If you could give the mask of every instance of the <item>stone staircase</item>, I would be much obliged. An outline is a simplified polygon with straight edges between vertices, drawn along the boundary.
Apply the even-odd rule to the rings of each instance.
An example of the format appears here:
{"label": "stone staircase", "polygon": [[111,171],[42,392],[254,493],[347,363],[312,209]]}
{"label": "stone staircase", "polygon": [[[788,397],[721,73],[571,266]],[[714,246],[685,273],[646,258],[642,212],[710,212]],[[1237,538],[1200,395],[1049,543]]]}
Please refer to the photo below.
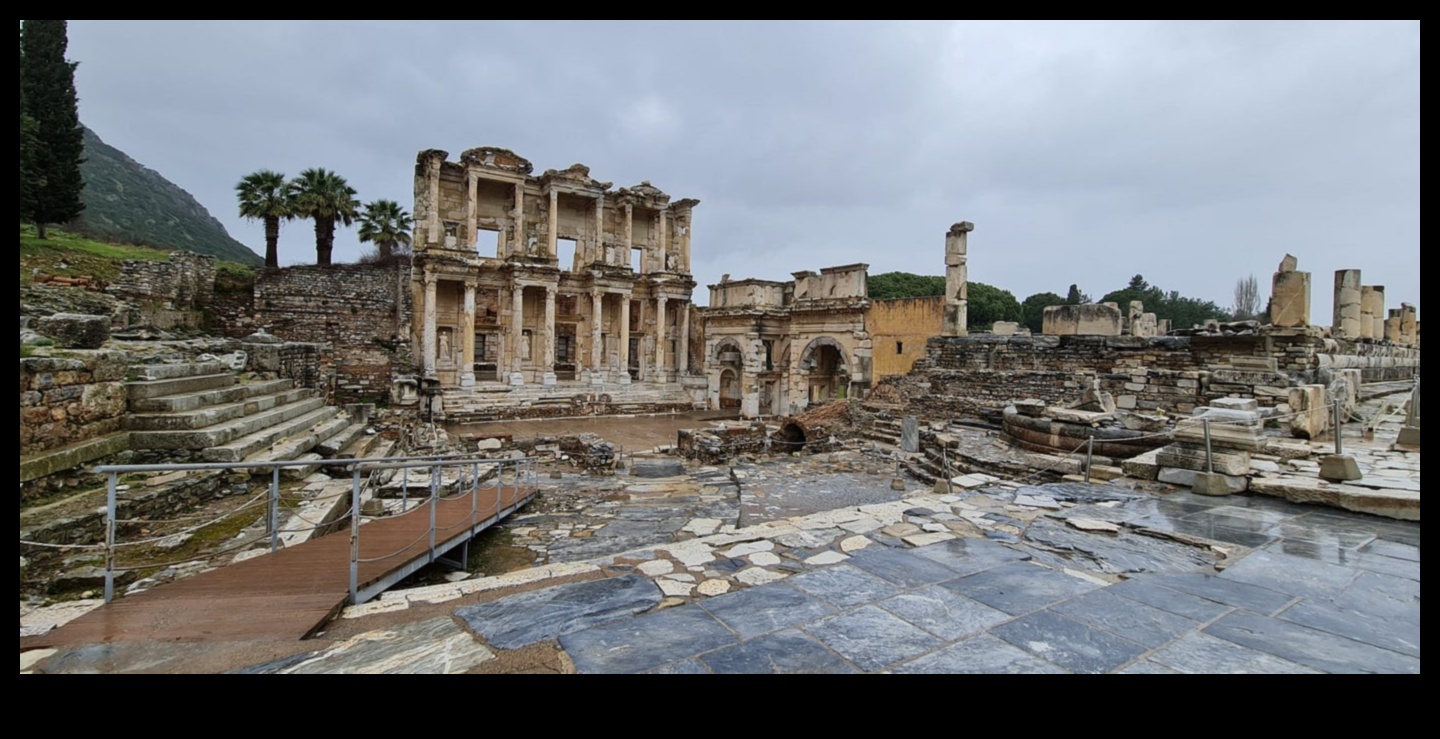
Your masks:
{"label": "stone staircase", "polygon": [[[290,380],[271,380],[241,383],[233,372],[218,362],[132,366],[127,384],[129,412],[124,421],[133,449],[194,451],[202,462],[227,462],[320,459],[342,455],[359,442],[372,443],[365,433],[365,419],[353,419],[340,408],[328,406],[314,389],[295,388]],[[297,478],[312,470],[297,468],[286,473]]]}
{"label": "stone staircase", "polygon": [[448,421],[475,422],[523,418],[660,413],[676,410],[695,410],[695,405],[689,392],[679,383],[658,384],[646,383],[595,386],[587,383],[564,383],[551,386],[537,385],[515,386],[485,385],[470,389],[448,389],[443,397],[444,413]]}

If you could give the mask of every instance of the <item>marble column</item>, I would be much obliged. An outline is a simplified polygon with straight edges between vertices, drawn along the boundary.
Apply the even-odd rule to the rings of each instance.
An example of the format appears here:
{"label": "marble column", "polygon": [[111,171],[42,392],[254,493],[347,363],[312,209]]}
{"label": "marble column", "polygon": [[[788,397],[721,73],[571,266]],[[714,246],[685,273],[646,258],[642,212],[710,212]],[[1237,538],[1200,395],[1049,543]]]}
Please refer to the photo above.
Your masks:
{"label": "marble column", "polygon": [[477,197],[478,175],[472,173],[468,174],[467,204],[467,231],[466,236],[471,251],[476,251],[478,242],[477,224],[478,218],[478,202]]}
{"label": "marble column", "polygon": [[514,208],[512,212],[512,227],[508,238],[500,247],[500,257],[504,258],[510,255],[524,253],[524,183],[516,183],[514,187]]}
{"label": "marble column", "polygon": [[693,214],[687,210],[684,218],[683,231],[681,235],[681,246],[680,261],[683,273],[687,274],[691,274],[691,249],[693,226]]}
{"label": "marble column", "polygon": [[659,232],[658,243],[657,266],[656,271],[666,271],[667,258],[669,246],[668,231],[668,212],[664,210],[659,211],[658,224]]}
{"label": "marble column", "polygon": [[680,312],[679,321],[679,341],[676,356],[676,363],[677,373],[683,376],[689,372],[689,346],[690,338],[689,333],[690,305],[688,301],[680,302],[677,307]]}
{"label": "marble column", "polygon": [[425,378],[432,378],[436,376],[437,333],[436,321],[437,317],[436,292],[438,277],[435,273],[426,271],[423,276],[424,285],[422,351],[422,365]]}
{"label": "marble column", "polygon": [[1339,339],[1359,339],[1362,335],[1360,328],[1361,310],[1361,270],[1345,269],[1335,271],[1332,337]]}
{"label": "marble column", "polygon": [[592,375],[604,372],[603,359],[603,340],[602,336],[603,324],[603,300],[604,294],[599,290],[592,290],[591,296],[592,300],[591,325],[591,344],[590,348],[591,358],[590,367]]}
{"label": "marble column", "polygon": [[464,284],[464,295],[463,306],[464,310],[462,326],[462,364],[459,380],[460,387],[471,387],[475,385],[474,365],[475,361],[475,322],[477,281],[468,278]]}
{"label": "marble column", "polygon": [[595,213],[595,231],[589,255],[584,261],[587,267],[604,257],[604,209],[605,199],[603,194],[596,198]]}
{"label": "marble column", "polygon": [[1378,341],[1384,339],[1383,321],[1385,316],[1384,299],[1384,286],[1361,286],[1361,324],[1360,329],[1363,337],[1370,338]]}
{"label": "marble column", "polygon": [[514,373],[520,373],[523,369],[523,353],[521,347],[524,341],[523,326],[523,297],[524,289],[523,285],[515,284],[512,293],[512,312],[511,343],[510,352],[511,358],[509,372]]}
{"label": "marble column", "polygon": [[553,373],[556,360],[556,299],[557,291],[555,287],[545,286],[545,298],[542,361],[543,366],[542,371],[546,373]]}
{"label": "marble column", "polygon": [[427,215],[428,243],[442,243],[443,235],[440,217],[440,197],[439,199],[441,161],[432,157],[428,162],[429,192],[429,199],[430,211]]}
{"label": "marble column", "polygon": [[633,204],[626,202],[625,207],[624,240],[624,255],[621,264],[630,264],[633,247]]}
{"label": "marble column", "polygon": [[559,192],[552,189],[549,194],[548,225],[548,256],[552,259],[557,259],[558,251],[558,200]]}
{"label": "marble column", "polygon": [[666,323],[666,308],[667,298],[659,295],[656,299],[656,307],[655,356],[655,366],[657,381],[665,382],[668,364],[667,359]]}
{"label": "marble column", "polygon": [[943,318],[942,334],[946,336],[963,336],[968,334],[968,286],[967,245],[968,233],[974,230],[974,224],[963,221],[952,225],[946,236],[946,299]]}
{"label": "marble column", "polygon": [[630,378],[629,373],[630,303],[630,293],[621,293],[619,298],[621,303],[619,338],[619,381],[623,384],[628,384]]}

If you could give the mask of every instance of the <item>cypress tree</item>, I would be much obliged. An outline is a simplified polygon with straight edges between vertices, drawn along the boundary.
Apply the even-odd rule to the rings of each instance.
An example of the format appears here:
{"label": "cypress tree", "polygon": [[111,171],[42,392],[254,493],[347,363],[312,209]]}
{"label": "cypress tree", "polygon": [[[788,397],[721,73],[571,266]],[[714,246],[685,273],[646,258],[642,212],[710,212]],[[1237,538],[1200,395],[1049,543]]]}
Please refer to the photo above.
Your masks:
{"label": "cypress tree", "polygon": [[83,159],[83,133],[79,120],[74,78],[75,63],[66,60],[67,24],[66,20],[24,20],[21,29],[21,97],[23,109],[35,123],[35,145],[32,157],[33,184],[28,198],[22,198],[22,212],[28,204],[29,216],[35,223],[39,237],[46,238],[46,224],[68,222],[79,216],[84,207],[81,198],[83,182],[79,166]]}

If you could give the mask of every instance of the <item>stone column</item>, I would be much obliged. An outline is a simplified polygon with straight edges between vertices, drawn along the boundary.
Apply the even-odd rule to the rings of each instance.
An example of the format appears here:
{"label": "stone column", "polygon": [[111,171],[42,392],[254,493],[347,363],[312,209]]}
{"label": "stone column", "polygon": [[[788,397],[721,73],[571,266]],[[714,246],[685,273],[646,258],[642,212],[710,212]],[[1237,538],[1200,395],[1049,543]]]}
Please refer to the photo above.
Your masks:
{"label": "stone column", "polygon": [[1360,305],[1359,338],[1374,338],[1373,328],[1374,324],[1374,286],[1361,286],[1360,291],[1361,298]]}
{"label": "stone column", "polygon": [[1339,339],[1356,339],[1361,337],[1360,323],[1361,315],[1361,270],[1346,269],[1336,271],[1335,275],[1332,337]]}
{"label": "stone column", "polygon": [[467,199],[467,236],[469,247],[473,252],[477,249],[478,239],[477,229],[478,211],[477,193],[478,175],[469,173],[467,178],[468,182]]}
{"label": "stone column", "polygon": [[514,187],[514,209],[512,213],[512,227],[510,237],[506,243],[501,244],[499,257],[504,258],[512,254],[523,253],[524,249],[524,183],[516,183]]}
{"label": "stone column", "polygon": [[558,250],[558,246],[557,242],[558,236],[558,199],[559,191],[551,189],[549,196],[548,225],[548,256],[553,259],[557,258]]}
{"label": "stone column", "polygon": [[596,377],[603,377],[604,370],[603,361],[603,341],[602,337],[603,323],[603,292],[597,289],[591,292],[592,299],[591,342],[591,365],[592,383],[596,383]]}
{"label": "stone column", "polygon": [[656,297],[657,312],[655,338],[655,366],[657,378],[661,383],[666,380],[667,361],[666,340],[666,310],[667,298],[663,296]]}
{"label": "stone column", "polygon": [[666,268],[669,244],[668,233],[669,230],[668,225],[669,222],[667,210],[660,210],[658,218],[658,226],[659,230],[658,243],[658,268],[656,271],[664,272]]}
{"label": "stone column", "polygon": [[1385,339],[1385,331],[1384,327],[1386,315],[1384,298],[1385,286],[1369,286],[1362,289],[1362,316],[1368,312],[1371,318],[1370,337],[1378,342]]}
{"label": "stone column", "polygon": [[511,334],[512,338],[510,370],[512,375],[511,384],[515,384],[513,377],[521,374],[523,367],[522,351],[521,346],[524,341],[523,326],[523,297],[524,289],[523,285],[515,284],[512,293],[512,323]]}
{"label": "stone column", "polygon": [[946,236],[946,300],[944,310],[942,334],[946,336],[963,336],[968,334],[968,299],[967,234],[975,229],[972,222],[963,221],[952,225]]}
{"label": "stone column", "polygon": [[680,263],[683,272],[687,274],[691,273],[691,247],[693,235],[693,212],[687,209],[685,213],[683,225],[683,230],[681,234]]}
{"label": "stone column", "polygon": [[621,263],[629,265],[633,248],[633,204],[628,202],[625,205],[624,242],[624,255]]}
{"label": "stone column", "polygon": [[602,259],[604,254],[604,207],[605,199],[603,194],[596,198],[595,215],[595,233],[589,256],[586,261],[586,266]]}
{"label": "stone column", "polygon": [[436,294],[438,276],[432,272],[426,271],[423,276],[424,288],[422,351],[422,364],[425,377],[432,378],[436,376],[437,333],[436,321],[437,317]]}
{"label": "stone column", "polygon": [[552,286],[545,286],[544,326],[543,335],[544,344],[542,354],[543,373],[553,374],[556,357],[556,332],[555,328],[556,316],[556,288]]}
{"label": "stone column", "polygon": [[1269,319],[1271,324],[1277,327],[1304,327],[1309,325],[1310,293],[1310,273],[1297,271],[1298,261],[1294,256],[1286,254],[1272,278],[1272,293],[1269,305]]}
{"label": "stone column", "polygon": [[677,373],[682,376],[688,373],[689,351],[689,331],[690,303],[686,301],[678,304],[677,308],[680,310],[679,340],[676,358],[676,365]]}
{"label": "stone column", "polygon": [[441,160],[436,158],[431,158],[428,163],[430,211],[428,215],[428,243],[442,243],[443,234],[440,217],[440,201],[439,196]]}
{"label": "stone column", "polygon": [[464,298],[463,302],[464,312],[462,327],[462,365],[459,381],[460,387],[471,387],[475,385],[474,365],[475,361],[475,319],[477,282],[473,279],[467,279],[464,284]]}
{"label": "stone column", "polygon": [[1417,315],[1414,306],[1408,303],[1402,303],[1400,317],[1400,344],[1407,346],[1415,346],[1418,342],[1418,330]]}
{"label": "stone column", "polygon": [[1385,341],[1398,345],[1402,343],[1402,309],[1390,309],[1388,312],[1388,317],[1384,324]]}
{"label": "stone column", "polygon": [[630,384],[629,365],[630,313],[630,294],[621,292],[620,297],[621,307],[620,316],[619,355],[620,359],[619,378],[620,384]]}

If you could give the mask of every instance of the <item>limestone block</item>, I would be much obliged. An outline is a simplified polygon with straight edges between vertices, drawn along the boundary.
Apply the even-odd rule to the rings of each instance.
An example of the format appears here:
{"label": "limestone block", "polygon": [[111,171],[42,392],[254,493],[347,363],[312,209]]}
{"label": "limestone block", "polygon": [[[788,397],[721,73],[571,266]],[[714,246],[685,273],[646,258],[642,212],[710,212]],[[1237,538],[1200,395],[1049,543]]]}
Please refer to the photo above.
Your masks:
{"label": "limestone block", "polygon": [[1144,480],[1157,480],[1160,468],[1158,462],[1159,449],[1155,449],[1141,454],[1121,462],[1121,468],[1127,476]]}
{"label": "limestone block", "polygon": [[1334,313],[1332,327],[1332,336],[1336,338],[1354,339],[1361,338],[1360,320],[1361,316],[1361,275],[1360,270],[1347,269],[1335,271]]}
{"label": "limestone block", "polygon": [[[1203,472],[1210,471],[1207,467],[1206,453],[1203,448],[1186,444],[1173,444],[1161,449],[1156,460],[1160,466]],[[1245,475],[1250,471],[1251,459],[1249,452],[1230,450],[1214,450],[1211,455],[1214,472],[1233,476]]]}
{"label": "limestone block", "polygon": [[1216,496],[1230,495],[1237,491],[1232,490],[1230,482],[1233,478],[1217,473],[1197,473],[1191,491],[1199,495]]}
{"label": "limestone block", "polygon": [[1313,439],[1323,434],[1328,429],[1329,417],[1325,403],[1326,389],[1324,385],[1313,384],[1289,389],[1288,403],[1295,413],[1290,420],[1290,428],[1292,435],[1300,438]]}
{"label": "limestone block", "polygon": [[1047,335],[1090,335],[1117,336],[1121,334],[1122,316],[1118,306],[1110,305],[1084,304],[1086,305],[1069,305],[1047,306],[1044,311],[1043,324],[1043,333]]}
{"label": "limestone block", "polygon": [[1298,267],[1298,259],[1294,256],[1287,253],[1282,259],[1277,268],[1277,272],[1294,272]]}
{"label": "limestone block", "polygon": [[1211,421],[1213,429],[1217,423],[1232,426],[1260,427],[1262,421],[1258,411],[1250,410],[1234,410],[1220,407],[1208,406],[1194,409],[1192,419],[1203,420],[1207,419]]}
{"label": "limestone block", "polygon": [[1221,398],[1215,400],[1210,403],[1210,407],[1214,408],[1241,411],[1259,411],[1258,402],[1252,398]]}
{"label": "limestone block", "polygon": [[1291,270],[1283,270],[1274,274],[1270,307],[1270,320],[1273,325],[1279,327],[1303,327],[1309,325],[1310,295],[1310,273]]}
{"label": "limestone block", "polygon": [[996,335],[1014,335],[1019,328],[1019,324],[1015,322],[1001,321],[997,321],[992,326],[992,333]]}
{"label": "limestone block", "polygon": [[[1259,428],[1212,424],[1210,430],[1211,447],[1244,451],[1261,451],[1265,440],[1259,435]],[[1186,422],[1177,425],[1174,436],[1175,440],[1203,447],[1205,443],[1204,425],[1186,418]]]}
{"label": "limestone block", "polygon": [[[1162,482],[1194,488],[1197,478],[1204,474],[1190,470],[1161,467],[1158,478]],[[1205,482],[1206,490],[1215,490],[1216,485],[1222,484],[1232,493],[1244,492],[1248,486],[1248,478],[1241,476],[1228,476],[1217,473]],[[1214,491],[1205,494],[1216,494]],[[1217,476],[1219,480],[1212,479]]]}
{"label": "limestone block", "polygon": [[99,349],[110,337],[110,319],[105,316],[64,313],[53,314],[36,320],[36,330],[41,334],[51,339],[61,348],[86,349]]}

